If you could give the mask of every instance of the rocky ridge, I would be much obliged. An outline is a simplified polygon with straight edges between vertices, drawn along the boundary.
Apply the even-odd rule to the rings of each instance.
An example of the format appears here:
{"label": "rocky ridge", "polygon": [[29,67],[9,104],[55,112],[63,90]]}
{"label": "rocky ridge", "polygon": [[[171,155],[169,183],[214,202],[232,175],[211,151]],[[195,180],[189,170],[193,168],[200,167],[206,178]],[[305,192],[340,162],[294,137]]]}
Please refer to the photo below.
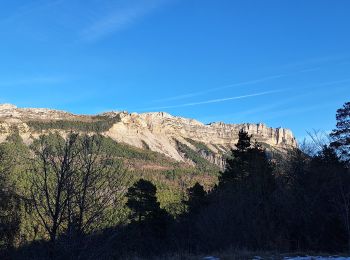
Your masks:
{"label": "rocky ridge", "polygon": [[161,153],[178,161],[189,161],[185,154],[178,148],[178,142],[182,143],[198,153],[209,161],[222,167],[222,156],[228,151],[233,148],[238,138],[238,132],[242,129],[252,135],[252,138],[267,145],[280,150],[297,146],[297,142],[290,130],[282,128],[271,128],[262,123],[254,124],[249,123],[241,124],[227,124],[220,122],[216,123],[204,124],[196,120],[173,116],[164,112],[144,113],[110,112],[94,116],[80,115],[76,115],[63,111],[46,109],[30,108],[17,108],[16,106],[8,104],[4,104],[0,106],[0,141],[3,141],[10,132],[10,128],[15,124],[19,130],[21,135],[25,142],[30,143],[32,139],[37,137],[41,133],[30,127],[29,123],[33,121],[43,122],[62,121],[75,121],[92,122],[98,118],[107,118],[115,120],[109,129],[105,129],[102,134],[111,138],[118,142],[123,142],[136,147],[149,149],[153,151]]}

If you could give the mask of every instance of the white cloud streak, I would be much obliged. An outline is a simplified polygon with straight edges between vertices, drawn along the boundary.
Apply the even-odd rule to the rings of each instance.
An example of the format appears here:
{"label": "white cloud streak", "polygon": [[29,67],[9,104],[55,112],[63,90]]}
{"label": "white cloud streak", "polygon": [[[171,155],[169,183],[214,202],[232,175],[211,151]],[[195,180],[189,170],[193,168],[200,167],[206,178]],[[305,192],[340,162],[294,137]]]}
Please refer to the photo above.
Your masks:
{"label": "white cloud streak", "polygon": [[153,102],[161,102],[177,100],[193,97],[198,96],[217,91],[225,89],[231,88],[248,85],[251,85],[280,78],[287,76],[288,75],[282,74],[278,74],[280,75],[275,75],[262,78],[258,79],[240,82],[223,86],[215,88],[213,88],[201,91],[176,96],[167,98],[154,100]]}
{"label": "white cloud streak", "polygon": [[[341,80],[325,82],[317,84],[312,86],[308,86],[303,88],[303,92],[296,92],[297,95],[293,96],[287,96],[287,98],[281,99],[275,102],[271,103],[266,103],[265,105],[256,107],[252,109],[240,111],[234,113],[230,113],[221,115],[221,116],[231,120],[234,119],[237,121],[241,120],[247,120],[246,116],[251,115],[255,115],[259,114],[260,115],[264,112],[269,112],[265,114],[269,114],[273,113],[276,114],[276,111],[285,111],[286,109],[282,107],[288,104],[291,106],[295,105],[296,102],[302,98],[314,96],[315,90],[320,91],[320,87],[325,86],[332,86],[332,91],[343,91],[348,89],[348,86],[343,86],[337,87],[338,84],[350,82],[350,79],[341,79]],[[204,122],[209,122],[216,119],[218,115],[213,115],[211,116],[206,116],[198,119]],[[309,108],[302,110],[304,108],[296,108],[301,112],[306,112]],[[291,108],[288,108],[288,112],[292,110]],[[267,119],[271,119],[271,117],[266,117]],[[291,90],[294,88],[290,88],[287,90]]]}
{"label": "white cloud streak", "polygon": [[153,0],[149,0],[146,2],[142,2],[132,6],[123,7],[113,11],[108,14],[101,17],[80,32],[81,39],[85,41],[92,42],[96,41],[111,34],[124,29],[130,26],[157,9],[167,1]]}
{"label": "white cloud streak", "polygon": [[[277,79],[295,75],[303,73],[307,73],[321,70],[321,67],[312,67],[310,68],[306,68],[292,72],[288,73],[274,75],[252,80],[240,82],[219,87],[196,92],[189,93],[181,95],[165,98],[153,100],[153,102],[163,102],[184,99],[202,95],[213,92],[225,89],[243,86],[256,84]],[[288,64],[281,67],[296,67],[300,65],[304,65],[316,63],[322,63],[332,61],[342,61],[345,57],[340,55],[337,56],[333,56],[321,57],[315,59]],[[348,59],[348,55],[346,58],[345,59]]]}
{"label": "white cloud streak", "polygon": [[177,108],[195,106],[209,104],[218,103],[228,101],[243,99],[253,97],[261,96],[285,91],[287,90],[285,89],[282,90],[268,91],[250,94],[237,96],[214,99],[196,102],[186,103],[175,105],[166,106],[154,107],[139,109],[140,110],[146,111],[153,110],[167,109],[172,108]]}

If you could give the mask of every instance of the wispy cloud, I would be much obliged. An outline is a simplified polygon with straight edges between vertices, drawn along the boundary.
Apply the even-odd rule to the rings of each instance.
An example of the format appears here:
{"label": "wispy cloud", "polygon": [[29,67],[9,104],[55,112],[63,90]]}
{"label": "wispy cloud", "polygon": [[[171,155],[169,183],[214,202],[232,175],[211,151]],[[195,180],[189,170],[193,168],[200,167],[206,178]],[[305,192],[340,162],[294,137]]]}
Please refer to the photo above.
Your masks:
{"label": "wispy cloud", "polygon": [[[276,111],[282,111],[286,110],[285,106],[287,105],[289,106],[288,110],[290,113],[291,107],[296,105],[294,104],[299,100],[306,97],[310,97],[314,96],[316,90],[320,92],[328,91],[328,89],[323,89],[320,87],[327,86],[332,86],[332,91],[346,91],[348,88],[348,86],[341,83],[346,83],[350,82],[350,79],[342,79],[340,80],[324,82],[317,84],[303,87],[303,92],[297,91],[293,95],[289,95],[282,99],[277,100],[272,103],[266,103],[263,105],[257,106],[251,109],[246,110],[242,110],[234,113],[228,113],[220,115],[221,117],[226,119],[230,121],[235,120],[236,122],[241,120],[246,121],[248,116],[253,115],[261,115],[264,113],[270,116],[266,116],[267,119],[271,119],[270,115],[271,113],[276,114]],[[204,122],[210,122],[217,119],[218,115],[213,115],[197,118]],[[303,112],[302,108],[298,108],[298,112]],[[311,108],[306,108],[305,112],[309,109]],[[289,88],[290,90],[294,88]]]}
{"label": "wispy cloud", "polygon": [[174,105],[166,106],[152,107],[140,109],[137,110],[147,111],[164,109],[175,108],[188,107],[208,104],[217,103],[228,101],[243,99],[253,97],[266,95],[281,92],[286,91],[286,89],[281,89],[283,90],[268,91],[244,95],[215,99],[206,100],[197,102],[185,103]]}
{"label": "wispy cloud", "polygon": [[164,102],[168,101],[179,100],[194,97],[226,89],[244,86],[258,84],[264,82],[272,81],[273,80],[287,77],[302,73],[306,73],[316,71],[321,69],[318,67],[311,67],[313,68],[309,68],[289,73],[272,75],[256,79],[230,84],[224,86],[213,88],[208,89],[201,91],[184,94],[161,99],[153,100],[153,102]]}
{"label": "wispy cloud", "polygon": [[91,24],[87,27],[83,29],[80,33],[81,38],[85,41],[96,41],[108,35],[124,29],[130,26],[157,9],[170,0],[146,0],[148,1],[143,1],[136,4],[118,8],[112,11],[108,14],[103,15],[97,19]]}
{"label": "wispy cloud", "polygon": [[131,26],[165,5],[171,3],[176,0],[126,0],[90,1],[86,1],[82,4],[83,1],[55,0],[32,0],[8,10],[8,15],[0,18],[0,26],[6,26],[11,23],[16,23],[16,26],[21,25],[31,29],[26,31],[40,32],[45,29],[42,23],[42,19],[45,19],[45,26],[53,28],[59,32],[63,29],[66,34],[65,36],[74,35],[75,43],[88,42],[95,42],[107,36]]}
{"label": "wispy cloud", "polygon": [[[306,96],[306,94],[302,94],[295,96],[284,99],[277,101],[266,103],[263,105],[257,106],[251,109],[238,111],[239,112],[222,114],[219,116],[230,122],[233,120],[237,122],[241,120],[246,121],[248,116],[250,115],[261,114],[264,112],[273,111],[277,109],[275,108],[280,108],[287,104],[290,104],[298,100],[298,98]],[[204,122],[212,122],[212,121],[217,119],[219,115],[214,115],[202,117],[198,119]]]}
{"label": "wispy cloud", "polygon": [[160,99],[155,100],[152,102],[161,102],[177,100],[193,97],[198,96],[217,91],[225,89],[248,85],[256,84],[267,81],[284,77],[287,75],[283,74],[278,74],[280,75],[275,75],[262,78],[258,79],[240,82],[223,86],[204,90],[202,91],[194,92],[186,94]]}

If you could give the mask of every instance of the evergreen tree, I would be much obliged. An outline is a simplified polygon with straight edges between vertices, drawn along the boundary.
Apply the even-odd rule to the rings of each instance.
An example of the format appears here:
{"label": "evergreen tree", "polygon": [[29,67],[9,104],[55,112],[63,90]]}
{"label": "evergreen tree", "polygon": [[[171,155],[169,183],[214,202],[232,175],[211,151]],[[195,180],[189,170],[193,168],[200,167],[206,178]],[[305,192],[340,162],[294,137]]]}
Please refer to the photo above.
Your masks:
{"label": "evergreen tree", "polygon": [[[241,131],[239,134],[239,139],[236,148],[238,149],[232,151],[232,158],[228,159],[225,171],[219,177],[219,184],[215,191],[213,201],[211,205],[211,214],[217,218],[222,219],[221,223],[217,223],[218,227],[214,227],[210,232],[215,232],[215,229],[225,227],[218,236],[221,240],[217,245],[228,243],[226,246],[233,246],[235,243],[243,245],[249,245],[254,248],[258,248],[266,245],[266,241],[273,241],[273,232],[275,228],[275,222],[274,217],[276,209],[273,200],[276,187],[274,172],[274,166],[269,159],[265,150],[257,143],[252,145],[248,134]],[[221,212],[216,209],[221,207]]]}
{"label": "evergreen tree", "polygon": [[337,110],[336,119],[337,120],[336,129],[333,130],[331,134],[332,141],[331,146],[336,149],[343,160],[349,162],[350,160],[350,102],[346,102],[343,106],[343,107]]}
{"label": "evergreen tree", "polygon": [[131,211],[131,222],[130,224],[131,230],[127,231],[127,235],[129,237],[131,233],[133,238],[130,245],[137,254],[146,257],[154,256],[154,254],[161,254],[164,250],[170,246],[167,239],[168,237],[168,229],[171,219],[165,210],[160,208],[160,204],[157,200],[156,194],[157,190],[155,186],[149,181],[141,179],[129,188],[126,196],[128,200],[126,205],[128,206]]}
{"label": "evergreen tree", "polygon": [[229,157],[226,162],[226,167],[225,171],[220,174],[219,179],[219,186],[223,187],[224,186],[230,183],[232,184],[235,180],[242,179],[246,174],[245,168],[247,167],[247,158],[248,160],[247,154],[251,148],[251,136],[245,131],[241,130],[239,133],[239,138],[237,143],[236,148],[231,151],[232,155],[230,159]]}
{"label": "evergreen tree", "polygon": [[238,141],[236,145],[236,150],[233,150],[233,154],[236,155],[242,154],[243,153],[247,151],[251,146],[251,136],[246,132],[243,129],[239,131],[239,137]]}
{"label": "evergreen tree", "polygon": [[324,146],[320,152],[310,160],[308,172],[304,179],[302,184],[306,189],[303,195],[306,203],[305,205],[308,210],[306,225],[302,231],[306,236],[309,247],[319,251],[321,249],[329,251],[341,246],[345,248],[346,244],[342,226],[349,224],[349,215],[346,220],[342,214],[344,210],[349,211],[349,201],[343,202],[343,196],[349,197],[349,181],[347,172],[344,164],[334,150],[328,146]]}
{"label": "evergreen tree", "polygon": [[160,211],[160,205],[157,200],[156,193],[156,187],[149,181],[142,179],[138,180],[133,186],[129,188],[126,195],[128,199],[127,206],[131,209],[132,213],[132,218],[137,220],[139,223],[144,220],[147,220],[151,218]]}
{"label": "evergreen tree", "polygon": [[207,194],[204,189],[202,185],[200,185],[197,181],[194,186],[188,189],[188,201],[185,202],[185,203],[188,207],[189,215],[196,214],[199,212],[200,208],[206,205],[206,196]]}

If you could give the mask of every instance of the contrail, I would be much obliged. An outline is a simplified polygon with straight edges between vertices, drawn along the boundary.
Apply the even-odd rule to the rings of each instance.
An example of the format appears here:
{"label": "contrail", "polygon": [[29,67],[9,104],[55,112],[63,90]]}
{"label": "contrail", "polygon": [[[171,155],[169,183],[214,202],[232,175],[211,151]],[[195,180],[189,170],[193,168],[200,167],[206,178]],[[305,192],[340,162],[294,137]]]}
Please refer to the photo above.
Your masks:
{"label": "contrail", "polygon": [[[281,108],[285,105],[289,103],[294,102],[302,97],[306,97],[314,94],[315,88],[323,86],[327,86],[350,82],[350,79],[344,79],[340,80],[325,82],[313,85],[314,86],[303,87],[304,92],[299,94],[296,96],[289,96],[285,99],[275,102],[266,104],[266,105],[247,110],[240,111],[233,113],[225,114],[221,114],[221,118],[223,116],[226,118],[231,117],[229,118],[241,119],[245,116],[265,112],[273,110],[271,109]],[[212,116],[207,116],[200,118],[196,118],[202,122],[209,122],[217,117],[217,115],[210,115]],[[340,88],[333,85],[332,90],[347,90],[347,87],[344,86]],[[318,91],[322,91],[322,89],[318,89]],[[312,90],[306,92],[305,90]],[[288,88],[289,90],[293,88]]]}
{"label": "contrail", "polygon": [[282,92],[286,90],[287,89],[284,89],[282,90],[268,91],[250,94],[246,95],[236,96],[224,98],[207,100],[203,101],[187,103],[175,105],[167,106],[153,107],[142,109],[140,110],[158,110],[163,109],[176,108],[194,106],[207,104],[223,102],[227,101],[234,100],[242,99],[252,97],[265,95],[275,93]]}
{"label": "contrail", "polygon": [[[176,96],[160,99],[153,100],[152,102],[162,102],[176,100],[184,99],[209,93],[224,89],[236,87],[240,86],[251,85],[275,79],[282,78],[302,73],[305,73],[320,70],[321,68],[320,66],[316,67],[308,68],[292,72],[269,76],[253,80],[240,82],[224,86],[205,90],[186,94]],[[284,65],[285,68],[316,63],[322,63],[332,61],[340,61],[346,59],[350,59],[348,54],[343,55],[331,56],[322,57],[305,61],[297,62]]]}
{"label": "contrail", "polygon": [[275,79],[280,78],[287,76],[287,74],[280,74],[278,75],[270,76],[258,79],[248,81],[240,82],[223,86],[221,87],[213,88],[201,91],[185,94],[167,98],[161,99],[153,100],[153,102],[162,102],[176,100],[197,96],[224,89],[240,86],[256,84],[262,82]]}

